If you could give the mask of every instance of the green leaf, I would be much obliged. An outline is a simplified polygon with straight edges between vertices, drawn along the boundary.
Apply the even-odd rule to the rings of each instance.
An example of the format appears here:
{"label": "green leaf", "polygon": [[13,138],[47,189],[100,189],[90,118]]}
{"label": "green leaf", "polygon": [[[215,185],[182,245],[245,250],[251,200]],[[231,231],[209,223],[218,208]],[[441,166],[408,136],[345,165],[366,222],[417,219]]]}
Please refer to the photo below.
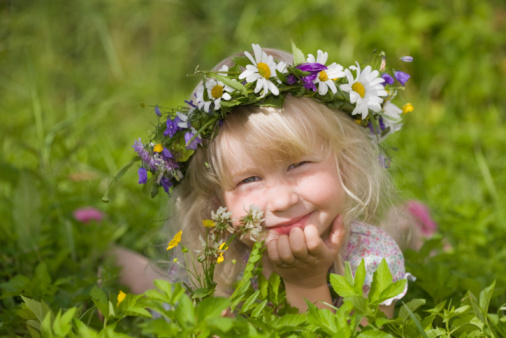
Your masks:
{"label": "green leaf", "polygon": [[306,59],[302,51],[296,47],[295,43],[292,40],[292,53],[294,58],[293,63],[294,67],[298,65],[306,62]]}
{"label": "green leaf", "polygon": [[360,294],[358,294],[353,285],[353,284],[350,285],[348,280],[344,277],[336,274],[331,274],[330,277],[330,281],[331,285],[336,293],[342,297],[362,296],[362,292],[360,289]]}
{"label": "green leaf", "polygon": [[252,318],[256,318],[260,316],[260,315],[264,309],[268,302],[268,300],[267,299],[262,302],[252,311],[251,316]]}
{"label": "green leaf", "polygon": [[363,338],[372,337],[380,337],[384,338],[395,337],[390,334],[382,331],[378,329],[369,329],[371,330],[360,331],[360,332],[357,337]]}
{"label": "green leaf", "polygon": [[248,94],[246,87],[241,83],[240,82],[233,79],[231,79],[225,76],[215,72],[209,74],[210,76],[215,78],[220,81],[224,84],[236,90],[240,91],[242,95],[247,96]]}
{"label": "green leaf", "polygon": [[229,306],[230,302],[229,298],[218,298],[210,297],[203,300],[197,305],[196,310],[196,315],[199,322],[204,321],[210,318],[220,317],[222,312]]}
{"label": "green leaf", "polygon": [[51,310],[48,305],[44,302],[43,301],[39,302],[36,301],[27,297],[21,296],[21,297],[24,302],[26,306],[36,317],[40,323],[44,320],[48,313],[51,313],[52,316],[54,316]]}
{"label": "green leaf", "polygon": [[386,300],[394,297],[400,294],[404,291],[407,280],[405,279],[401,279],[392,284],[388,285],[381,293],[378,300],[378,304]]}
{"label": "green leaf", "polygon": [[216,317],[218,318],[213,318],[209,320],[208,320],[207,324],[209,328],[216,330],[218,330],[221,332],[226,333],[232,329],[236,320],[232,318],[222,317]]}
{"label": "green leaf", "polygon": [[275,305],[279,304],[279,291],[281,282],[281,278],[278,274],[274,273],[270,273],[272,274],[269,277],[269,298]]}
{"label": "green leaf", "polygon": [[[426,299],[412,299],[412,300],[405,304],[405,306],[411,310],[412,312],[416,312],[415,311],[426,303]],[[398,317],[404,320],[405,320],[409,317],[409,313],[406,310],[404,306],[400,308]]]}
{"label": "green leaf", "polygon": [[91,298],[96,307],[102,314],[105,318],[109,318],[109,302],[105,293],[100,289],[95,286],[94,286],[90,293]]}
{"label": "green leaf", "polygon": [[356,295],[363,294],[363,286],[365,281],[366,275],[365,262],[363,258],[356,270],[353,284]]}
{"label": "green leaf", "polygon": [[302,314],[287,314],[285,315],[277,318],[271,322],[271,325],[276,331],[285,329],[293,330],[293,328],[296,328],[300,326],[306,322],[306,315]]}
{"label": "green leaf", "polygon": [[373,279],[371,285],[370,291],[368,297],[371,303],[377,303],[381,296],[382,291],[386,289],[392,282],[392,277],[385,259],[383,258],[380,264],[376,270],[373,275]]}
{"label": "green leaf", "polygon": [[68,335],[72,328],[71,322],[76,312],[77,308],[74,307],[70,309],[62,316],[62,310],[59,311],[53,323],[53,330],[56,335],[61,336],[63,337]]}
{"label": "green leaf", "polygon": [[193,304],[189,297],[185,293],[180,297],[175,309],[175,318],[178,323],[182,327],[187,329],[192,328],[196,325],[196,318],[195,309]]}
{"label": "green leaf", "polygon": [[244,68],[246,68],[247,65],[251,65],[251,63],[250,59],[246,56],[236,56],[238,57],[233,57],[232,60],[234,63]]}
{"label": "green leaf", "polygon": [[406,304],[403,303],[403,306],[413,321],[421,336],[425,338],[429,338],[428,337],[423,328],[421,325],[420,321],[418,319]]}
{"label": "green leaf", "polygon": [[479,301],[479,303],[480,307],[484,314],[487,314],[491,298],[495,287],[496,282],[494,279],[494,282],[489,286],[480,292]]}
{"label": "green leaf", "polygon": [[241,310],[242,313],[246,313],[253,305],[259,296],[260,295],[260,291],[258,290],[251,294],[246,300],[243,304]]}
{"label": "green leaf", "polygon": [[44,337],[54,337],[53,331],[51,325],[52,321],[51,317],[52,317],[50,313],[47,313],[45,317],[41,323],[41,329],[40,327],[41,335]]}

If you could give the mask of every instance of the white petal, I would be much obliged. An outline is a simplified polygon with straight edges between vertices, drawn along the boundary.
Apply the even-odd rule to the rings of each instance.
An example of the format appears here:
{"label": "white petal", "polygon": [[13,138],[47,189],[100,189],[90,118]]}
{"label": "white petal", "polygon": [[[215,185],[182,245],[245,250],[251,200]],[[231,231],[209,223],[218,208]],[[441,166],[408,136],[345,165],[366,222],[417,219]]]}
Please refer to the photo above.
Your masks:
{"label": "white petal", "polygon": [[252,63],[254,65],[256,65],[257,64],[255,60],[249,52],[245,51],[244,53]]}
{"label": "white petal", "polygon": [[337,91],[337,90],[336,86],[334,82],[330,80],[329,80],[325,82],[333,93],[335,94]]}
{"label": "white petal", "polygon": [[269,88],[273,95],[274,94],[276,96],[280,95],[279,94],[279,89],[270,81],[266,81],[267,83],[268,88]]}
{"label": "white petal", "polygon": [[315,58],[312,54],[308,54],[307,62],[310,63],[315,63],[316,61],[315,62]]}
{"label": "white petal", "polygon": [[318,93],[323,96],[324,95],[326,95],[328,91],[328,87],[326,83],[327,82],[320,82],[318,86]]}
{"label": "white petal", "polygon": [[261,62],[263,54],[264,54],[261,48],[258,44],[252,44],[253,49],[255,56],[256,63]]}

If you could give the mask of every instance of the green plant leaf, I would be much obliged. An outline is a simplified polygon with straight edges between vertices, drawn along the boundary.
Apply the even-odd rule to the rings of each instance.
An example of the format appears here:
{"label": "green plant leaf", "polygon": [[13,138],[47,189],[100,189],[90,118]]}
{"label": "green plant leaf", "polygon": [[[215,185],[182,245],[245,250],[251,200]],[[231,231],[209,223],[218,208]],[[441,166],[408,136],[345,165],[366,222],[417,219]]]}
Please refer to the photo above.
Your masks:
{"label": "green plant leaf", "polygon": [[363,286],[365,281],[366,275],[365,262],[363,258],[356,270],[354,278],[354,283],[353,281],[354,288],[356,295],[362,294],[363,292]]}
{"label": "green plant leaf", "polygon": [[373,279],[371,285],[368,297],[371,303],[380,303],[381,294],[388,286],[392,284],[392,276],[389,269],[385,259],[383,258],[381,262],[376,270],[373,275]]}
{"label": "green plant leaf", "polygon": [[260,292],[261,291],[257,290],[248,297],[243,304],[241,308],[241,312],[246,313],[253,305],[258,298],[260,294]]}
{"label": "green plant leaf", "polygon": [[296,47],[295,43],[292,40],[292,53],[294,58],[293,63],[294,67],[298,65],[306,62],[306,59],[302,51]]}
{"label": "green plant leaf", "polygon": [[414,314],[408,306],[405,306],[407,305],[403,303],[403,306],[413,321],[420,335],[425,338],[429,338],[428,337],[421,324],[417,317]]}
{"label": "green plant leaf", "polygon": [[91,298],[96,307],[102,314],[105,318],[109,318],[110,313],[109,312],[110,309],[109,302],[106,295],[103,290],[100,289],[94,286],[90,293]]}
{"label": "green plant leaf", "polygon": [[344,277],[336,274],[331,274],[330,277],[330,281],[331,285],[336,293],[342,297],[362,296],[361,292],[362,292],[360,289],[360,296],[355,289],[353,284],[350,285],[348,280]]}
{"label": "green plant leaf", "polygon": [[215,78],[220,81],[224,84],[236,90],[240,91],[242,95],[246,96],[248,94],[247,91],[246,87],[241,83],[235,80],[229,78],[218,73],[209,73],[210,76]]}
{"label": "green plant leaf", "polygon": [[64,337],[68,335],[70,332],[72,328],[71,322],[77,310],[78,309],[74,307],[64,312],[66,313],[62,315],[62,310],[59,311],[53,323],[53,330],[56,335]]}
{"label": "green plant leaf", "polygon": [[229,298],[218,298],[210,297],[202,300],[196,307],[196,314],[198,321],[204,321],[210,318],[220,317],[222,312],[229,306],[230,302]]}
{"label": "green plant leaf", "polygon": [[268,302],[268,300],[267,299],[263,301],[252,311],[251,316],[252,318],[256,318],[259,317],[262,312],[266,306]]}
{"label": "green plant leaf", "polygon": [[50,313],[52,317],[54,315],[48,305],[44,302],[43,301],[39,302],[34,300],[27,297],[21,296],[22,299],[28,309],[35,315],[39,322],[40,324],[45,319],[48,313]]}
{"label": "green plant leaf", "polygon": [[179,298],[179,302],[176,304],[175,311],[175,318],[181,327],[188,329],[193,328],[196,324],[196,318],[195,309],[194,305],[190,299],[185,293]]}

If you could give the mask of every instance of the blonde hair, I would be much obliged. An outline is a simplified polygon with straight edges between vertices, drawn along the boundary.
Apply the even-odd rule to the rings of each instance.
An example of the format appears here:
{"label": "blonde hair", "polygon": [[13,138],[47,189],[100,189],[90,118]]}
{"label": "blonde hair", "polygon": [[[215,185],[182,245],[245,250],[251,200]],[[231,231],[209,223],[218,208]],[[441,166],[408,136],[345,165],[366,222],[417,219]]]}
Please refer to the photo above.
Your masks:
{"label": "blonde hair", "polygon": [[[280,159],[296,161],[313,150],[317,146],[321,146],[323,152],[334,156],[337,164],[338,173],[345,195],[343,218],[347,230],[353,219],[373,223],[378,222],[378,214],[388,202],[392,187],[391,181],[385,169],[379,162],[380,148],[369,139],[363,128],[357,124],[345,113],[335,110],[306,97],[298,98],[288,95],[282,108],[251,106],[241,106],[229,115],[222,125],[216,138],[205,147],[199,147],[189,164],[185,179],[174,191],[173,200],[176,220],[183,230],[183,241],[190,250],[199,249],[201,244],[198,238],[206,236],[201,220],[210,218],[211,212],[224,204],[223,192],[231,186],[228,164],[235,158],[230,146],[231,142],[240,142],[251,157],[267,163]],[[222,294],[230,293],[232,285],[243,267],[243,257],[247,257],[249,249],[239,241],[235,241],[234,245],[227,251],[228,261],[235,257],[237,264],[219,264],[215,271],[215,279]],[[339,257],[335,265],[337,272],[342,271],[342,262]],[[276,56],[286,60],[286,53],[275,50]],[[216,67],[221,67],[225,60]]]}

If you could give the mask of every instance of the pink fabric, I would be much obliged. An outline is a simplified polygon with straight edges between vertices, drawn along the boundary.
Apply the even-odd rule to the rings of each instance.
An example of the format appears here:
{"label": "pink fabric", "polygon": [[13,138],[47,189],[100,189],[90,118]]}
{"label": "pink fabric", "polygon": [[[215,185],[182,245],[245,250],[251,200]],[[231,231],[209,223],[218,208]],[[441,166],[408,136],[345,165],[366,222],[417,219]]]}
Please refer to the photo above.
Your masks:
{"label": "pink fabric", "polygon": [[[403,279],[413,280],[414,277],[405,272],[404,260],[402,252],[394,239],[381,229],[381,228],[358,222],[353,222],[351,225],[349,239],[343,259],[350,262],[351,269],[354,275],[363,258],[364,259],[366,272],[366,276],[363,288],[364,295],[368,294],[370,290],[373,275],[384,257],[390,270],[394,282]],[[382,303],[382,305],[389,305],[394,301],[403,297],[407,291],[407,286],[403,293]]]}
{"label": "pink fabric", "polygon": [[92,221],[100,222],[104,218],[104,214],[99,210],[95,208],[91,207],[83,207],[85,208],[81,208],[74,210],[73,214],[75,219],[80,222],[85,223]]}
{"label": "pink fabric", "polygon": [[415,217],[421,221],[421,225],[420,229],[423,236],[430,237],[436,233],[437,229],[437,225],[432,219],[430,215],[428,207],[423,203],[416,201],[412,200],[405,203],[407,207],[409,212]]}

